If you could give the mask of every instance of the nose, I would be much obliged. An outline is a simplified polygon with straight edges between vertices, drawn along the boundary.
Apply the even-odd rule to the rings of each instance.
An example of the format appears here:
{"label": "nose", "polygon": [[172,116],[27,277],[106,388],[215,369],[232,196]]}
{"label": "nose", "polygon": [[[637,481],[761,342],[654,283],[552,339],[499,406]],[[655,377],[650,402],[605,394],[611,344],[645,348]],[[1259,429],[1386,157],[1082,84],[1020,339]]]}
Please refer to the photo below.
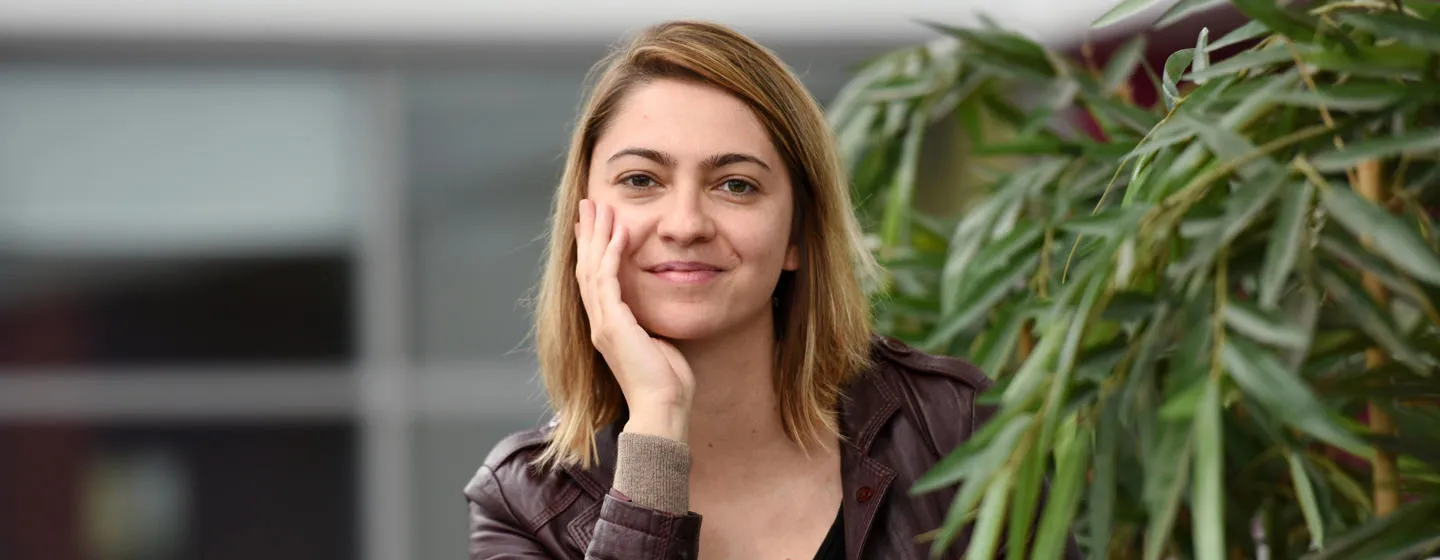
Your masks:
{"label": "nose", "polygon": [[657,232],[660,238],[666,242],[686,246],[707,241],[715,236],[715,225],[707,205],[703,189],[678,189],[667,200],[657,224]]}

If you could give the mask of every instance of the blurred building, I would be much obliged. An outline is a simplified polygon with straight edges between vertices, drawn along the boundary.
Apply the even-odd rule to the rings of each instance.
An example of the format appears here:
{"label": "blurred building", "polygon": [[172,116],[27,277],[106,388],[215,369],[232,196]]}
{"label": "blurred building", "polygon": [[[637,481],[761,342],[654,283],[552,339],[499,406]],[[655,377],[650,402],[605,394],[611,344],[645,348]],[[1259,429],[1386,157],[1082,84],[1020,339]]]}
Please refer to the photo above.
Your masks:
{"label": "blurred building", "polygon": [[506,3],[433,0],[152,2],[7,0],[0,2],[0,560],[448,559],[465,557],[465,507],[460,490],[495,440],[544,420],[546,410],[527,343],[527,295],[535,283],[550,196],[587,70],[622,33],[674,16],[716,19],[752,33],[780,53],[823,102],[844,83],[848,67],[883,50],[929,36],[915,18],[966,24],[982,9],[1008,25],[1053,42],[1073,41],[1110,2],[800,1],[781,4],[753,0],[686,6],[654,0],[618,4],[555,0]]}

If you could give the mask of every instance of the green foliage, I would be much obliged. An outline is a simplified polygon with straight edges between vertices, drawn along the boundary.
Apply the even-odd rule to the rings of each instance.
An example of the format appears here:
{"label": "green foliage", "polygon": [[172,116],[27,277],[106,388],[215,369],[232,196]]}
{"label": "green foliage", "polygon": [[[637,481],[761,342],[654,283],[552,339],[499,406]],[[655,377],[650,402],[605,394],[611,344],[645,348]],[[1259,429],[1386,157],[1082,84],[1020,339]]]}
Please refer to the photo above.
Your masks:
{"label": "green foliage", "polygon": [[[1440,9],[1426,2],[1233,0],[1251,22],[1213,41],[1207,31],[1157,70],[1142,64],[1143,37],[1124,44],[1104,68],[1088,66],[992,25],[970,30],[930,24],[946,38],[886,54],[863,66],[832,106],[831,115],[875,251],[890,273],[875,301],[878,328],[927,350],[966,357],[996,377],[997,416],[911,489],[928,492],[959,487],[951,513],[932,541],[936,552],[950,548],[968,524],[970,557],[1056,557],[1073,534],[1092,558],[1253,558],[1263,546],[1273,558],[1409,558],[1436,551],[1440,500],[1440,323],[1440,249],[1431,215],[1440,196]],[[971,194],[962,212],[928,212],[915,202],[929,184],[920,171],[925,130],[939,126],[963,129],[968,173],[963,183],[928,186]],[[1369,466],[1378,449],[1398,455],[1404,505],[1395,515],[1375,517]],[[1369,403],[1390,411],[1400,429],[1396,435],[1372,436],[1356,419]],[[1380,163],[1382,199],[1378,204],[1353,190],[1358,163]],[[1162,97],[1155,108],[1131,103],[1126,85],[1137,70],[1150,75]],[[1156,0],[1126,0],[1095,23],[1108,26],[1142,12]],[[1161,26],[1219,1],[1184,0],[1160,17]],[[1211,59],[1215,49],[1250,41],[1254,46],[1228,59]],[[1367,370],[1365,351],[1378,348],[1394,361]],[[1380,301],[1362,285],[1362,275],[1385,287],[1391,296]],[[1094,121],[1095,135],[1073,125],[1082,118]]]}

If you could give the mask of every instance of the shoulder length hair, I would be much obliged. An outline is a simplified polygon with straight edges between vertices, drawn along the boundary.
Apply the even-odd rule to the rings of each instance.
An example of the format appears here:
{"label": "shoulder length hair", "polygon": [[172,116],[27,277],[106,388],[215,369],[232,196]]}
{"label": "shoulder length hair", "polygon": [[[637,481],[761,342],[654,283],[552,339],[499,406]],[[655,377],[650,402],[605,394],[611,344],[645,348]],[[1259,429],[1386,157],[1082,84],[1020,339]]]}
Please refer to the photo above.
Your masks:
{"label": "shoulder length hair", "polygon": [[806,448],[826,434],[838,433],[836,410],[843,383],[863,369],[869,359],[870,307],[862,285],[874,279],[878,267],[864,245],[850,201],[849,186],[822,109],[774,54],[731,28],[711,23],[679,21],[649,27],[595,65],[599,74],[577,121],[554,202],[544,270],[536,300],[535,339],[541,377],[558,422],[538,463],[589,466],[596,461],[595,432],[618,419],[625,406],[623,395],[601,354],[593,346],[575,275],[576,255],[574,224],[578,219],[578,203],[585,195],[593,147],[630,89],[658,79],[678,79],[717,88],[747,103],[763,125],[788,169],[794,190],[794,235],[801,255],[799,270],[783,272],[775,293],[775,324],[777,341],[775,385],[785,434]]}

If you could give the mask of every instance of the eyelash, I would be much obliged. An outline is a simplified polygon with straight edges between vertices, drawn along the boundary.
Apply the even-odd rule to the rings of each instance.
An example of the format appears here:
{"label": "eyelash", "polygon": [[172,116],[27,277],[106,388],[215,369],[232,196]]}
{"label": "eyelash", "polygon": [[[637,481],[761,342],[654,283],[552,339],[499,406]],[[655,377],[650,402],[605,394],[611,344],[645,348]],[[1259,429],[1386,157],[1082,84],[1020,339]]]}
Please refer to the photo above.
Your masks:
{"label": "eyelash", "polygon": [[[636,190],[641,190],[648,189],[654,186],[657,181],[652,177],[643,173],[637,173],[622,177],[619,181],[621,185],[629,189]],[[726,194],[733,196],[740,197],[750,196],[758,192],[758,187],[753,183],[746,180],[735,178],[730,178],[724,180],[719,187],[723,189],[732,183],[738,183],[744,186],[747,190],[743,192],[738,192],[726,191]],[[633,182],[637,179],[642,179],[651,184],[645,185],[637,185]]]}

